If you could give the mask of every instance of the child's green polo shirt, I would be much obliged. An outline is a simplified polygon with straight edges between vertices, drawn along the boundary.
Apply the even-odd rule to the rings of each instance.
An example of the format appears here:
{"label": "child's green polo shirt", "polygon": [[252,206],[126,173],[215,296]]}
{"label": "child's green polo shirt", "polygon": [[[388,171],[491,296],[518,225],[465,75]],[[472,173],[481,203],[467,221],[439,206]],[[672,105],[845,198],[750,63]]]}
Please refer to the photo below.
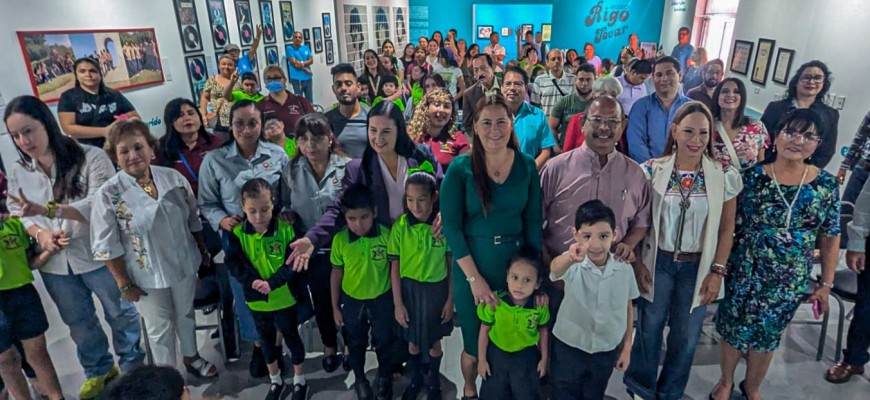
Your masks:
{"label": "child's green polo shirt", "polygon": [[494,312],[487,304],[479,305],[477,311],[478,316],[482,323],[491,326],[488,339],[500,349],[507,352],[516,352],[537,344],[540,338],[539,330],[545,328],[550,318],[548,307],[544,306],[534,307],[534,297],[530,297],[526,305],[514,305],[511,297],[507,291],[498,291],[494,293],[501,299]]}
{"label": "child's green polo shirt", "polygon": [[[279,218],[274,218],[267,231],[261,234],[256,232],[247,221],[236,226],[233,230],[234,235],[238,238],[244,254],[263,280],[267,280],[284,266],[286,258],[286,250],[295,237],[293,227]],[[272,287],[267,300],[246,302],[251,310],[263,312],[276,311],[294,306],[297,302],[291,293],[288,285],[285,284],[277,288]]]}
{"label": "child's green polo shirt", "polygon": [[399,273],[402,278],[409,278],[419,282],[433,283],[443,281],[447,276],[447,265],[445,259],[451,254],[444,238],[439,239],[433,238],[431,225],[436,215],[433,210],[428,221],[420,221],[408,212],[404,213],[394,224],[391,230],[387,253],[390,260],[399,260]]}
{"label": "child's green polo shirt", "polygon": [[[393,100],[392,101],[393,104],[396,105],[399,110],[403,112],[405,111],[405,104],[401,96],[400,97]],[[384,100],[384,97],[380,96],[379,96],[374,99],[372,103],[372,107],[376,106],[379,103]]]}
{"label": "child's green polo shirt", "polygon": [[353,299],[362,300],[374,299],[390,290],[390,266],[387,256],[387,248],[390,230],[384,226],[375,224],[366,236],[358,236],[346,228],[333,237],[330,259],[335,269],[342,269],[344,273],[341,285],[342,291]]}
{"label": "child's green polo shirt", "polygon": [[0,223],[0,290],[8,290],[18,288],[31,283],[34,279],[29,264],[27,251],[30,245],[30,238],[26,232],[22,223],[18,217],[12,217]]}
{"label": "child's green polo shirt", "polygon": [[232,98],[233,96],[232,102],[237,102],[243,100],[250,100],[254,102],[259,102],[265,98],[265,96],[259,93],[255,93],[254,95],[250,95],[242,90],[236,90],[232,91]]}

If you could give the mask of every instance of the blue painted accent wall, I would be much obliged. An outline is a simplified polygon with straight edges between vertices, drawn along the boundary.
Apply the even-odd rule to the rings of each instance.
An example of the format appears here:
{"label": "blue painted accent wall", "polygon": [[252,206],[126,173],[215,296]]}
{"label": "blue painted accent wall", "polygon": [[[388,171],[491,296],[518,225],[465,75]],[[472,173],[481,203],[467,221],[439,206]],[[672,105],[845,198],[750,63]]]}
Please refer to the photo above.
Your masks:
{"label": "blue painted accent wall", "polygon": [[[596,46],[596,56],[617,59],[620,48],[627,44],[629,33],[638,33],[641,42],[659,42],[664,10],[665,0],[409,0],[410,12],[414,16],[414,7],[428,7],[428,19],[417,22],[428,26],[418,26],[418,32],[428,32],[429,37],[437,29],[446,34],[448,28],[457,28],[460,37],[473,43],[477,29],[473,26],[472,5],[495,4],[509,7],[513,5],[552,5],[552,38],[550,46],[562,49],[573,48],[582,53],[583,45],[588,41]],[[514,34],[509,41],[504,36],[500,42],[508,49],[516,47]],[[541,28],[539,23],[535,28],[536,33]],[[508,24],[513,30],[517,24]],[[526,18],[541,18],[538,16],[529,16]],[[412,37],[412,42],[416,42],[416,37]],[[412,30],[415,22],[412,18]]]}
{"label": "blue painted accent wall", "polygon": [[[472,42],[476,43],[482,48],[490,44],[490,39],[476,39],[477,27],[481,25],[492,25],[495,32],[500,33],[500,44],[506,48],[506,60],[516,59],[516,28],[524,24],[532,24],[535,32],[541,31],[541,24],[551,23],[553,5],[549,4],[506,5],[500,4],[478,4],[474,10],[475,27]],[[508,36],[501,36],[501,27],[508,27],[512,30]]]}

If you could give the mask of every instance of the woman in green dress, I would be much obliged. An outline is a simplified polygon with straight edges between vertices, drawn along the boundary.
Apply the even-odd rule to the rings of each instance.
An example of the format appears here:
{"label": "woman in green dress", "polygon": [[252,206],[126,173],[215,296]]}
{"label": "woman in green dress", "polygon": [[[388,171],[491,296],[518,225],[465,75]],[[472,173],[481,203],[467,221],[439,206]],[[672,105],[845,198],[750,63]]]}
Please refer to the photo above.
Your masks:
{"label": "woman in green dress", "polygon": [[464,380],[463,399],[477,399],[476,376],[477,340],[481,324],[474,310],[478,304],[486,303],[494,307],[499,301],[492,291],[507,289],[506,275],[509,261],[522,244],[540,250],[542,241],[541,193],[539,176],[533,159],[520,152],[516,136],[513,131],[513,119],[506,102],[500,95],[482,99],[474,114],[472,152],[455,158],[442,183],[441,209],[443,230],[455,260],[453,271],[454,302],[462,333],[464,350],[461,357],[461,367]]}

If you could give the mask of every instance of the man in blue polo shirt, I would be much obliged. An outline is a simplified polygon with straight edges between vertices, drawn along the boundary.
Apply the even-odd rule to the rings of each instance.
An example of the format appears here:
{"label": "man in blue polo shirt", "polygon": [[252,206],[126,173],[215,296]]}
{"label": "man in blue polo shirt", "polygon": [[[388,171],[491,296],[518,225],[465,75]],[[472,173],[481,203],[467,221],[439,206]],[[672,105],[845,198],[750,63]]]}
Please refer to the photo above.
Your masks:
{"label": "man in blue polo shirt", "polygon": [[298,31],[293,34],[291,45],[287,46],[286,53],[289,71],[291,85],[295,94],[304,96],[309,102],[313,102],[312,93],[312,71],[308,68],[313,62],[311,51],[308,46],[302,44],[303,40],[302,33]]}
{"label": "man in blue polo shirt", "polygon": [[655,88],[655,92],[636,101],[631,110],[627,132],[627,138],[630,157],[639,163],[643,163],[650,159],[658,157],[662,155],[671,123],[677,109],[691,99],[679,93],[680,68],[679,61],[672,57],[663,57],[656,62],[653,71],[653,81]]}
{"label": "man in blue polo shirt", "polygon": [[500,89],[514,116],[514,129],[522,152],[534,158],[538,169],[542,167],[551,156],[552,150],[556,145],[554,137],[551,133],[545,114],[541,109],[524,102],[525,89],[528,82],[528,78],[524,70],[514,66],[505,68],[504,79]]}
{"label": "man in blue polo shirt", "polygon": [[687,69],[687,61],[692,55],[694,51],[694,47],[690,43],[690,29],[687,27],[681,27],[678,32],[678,44],[674,46],[671,56],[678,60],[681,71]]}

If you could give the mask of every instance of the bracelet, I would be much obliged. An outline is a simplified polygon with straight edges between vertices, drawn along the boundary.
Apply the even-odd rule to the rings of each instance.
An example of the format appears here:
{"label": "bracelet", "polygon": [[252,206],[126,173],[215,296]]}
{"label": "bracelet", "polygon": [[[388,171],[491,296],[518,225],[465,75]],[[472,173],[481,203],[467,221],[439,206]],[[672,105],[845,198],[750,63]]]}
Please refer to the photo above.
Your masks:
{"label": "bracelet", "polygon": [[130,283],[128,284],[123,286],[119,288],[119,289],[121,293],[125,293],[133,289],[134,288],[139,287],[134,283]]}
{"label": "bracelet", "polygon": [[52,201],[49,201],[46,205],[46,217],[53,219],[57,218],[59,215],[59,206],[56,202]]}
{"label": "bracelet", "polygon": [[727,269],[723,264],[717,263],[713,263],[711,266],[711,272],[722,277],[724,277],[728,275],[728,273]]}
{"label": "bracelet", "polygon": [[38,229],[35,235],[35,239],[37,243],[38,245],[39,243],[39,235],[45,231],[42,229]]}
{"label": "bracelet", "polygon": [[469,284],[474,283],[476,280],[477,276],[475,275],[469,277],[467,277],[466,280]]}
{"label": "bracelet", "polygon": [[821,286],[829,288],[829,289],[833,289],[834,288],[834,284],[829,282],[821,281],[820,284]]}

